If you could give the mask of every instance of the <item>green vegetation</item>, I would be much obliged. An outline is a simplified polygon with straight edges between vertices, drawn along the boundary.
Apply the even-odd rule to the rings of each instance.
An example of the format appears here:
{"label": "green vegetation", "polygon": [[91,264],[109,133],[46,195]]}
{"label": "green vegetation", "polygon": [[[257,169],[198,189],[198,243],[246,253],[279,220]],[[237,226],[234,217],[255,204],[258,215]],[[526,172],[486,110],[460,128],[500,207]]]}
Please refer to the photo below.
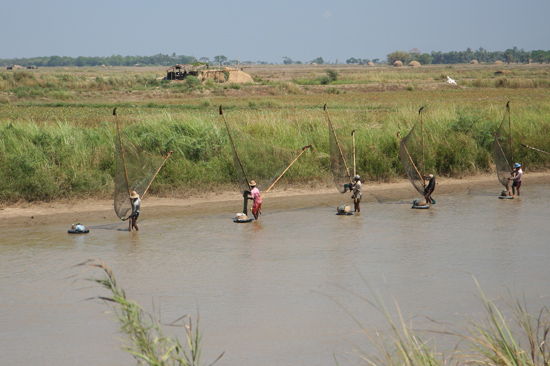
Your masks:
{"label": "green vegetation", "polygon": [[[126,56],[116,55],[105,57],[88,57],[80,56],[75,58],[66,56],[53,56],[10,59],[0,59],[0,65],[10,66],[17,65],[25,67],[84,67],[107,66],[169,66],[177,64],[190,64],[231,65],[248,64],[264,65],[269,63],[262,61],[249,61],[229,60],[225,55],[216,55],[212,60],[204,57],[199,60],[192,56],[178,55],[174,53],[170,55],[159,54],[152,56]],[[497,60],[508,63],[528,63],[529,61],[539,63],[550,63],[550,51],[540,50],[527,51],[515,47],[502,51],[490,52],[481,47],[475,51],[469,48],[464,51],[452,51],[448,52],[434,51],[430,53],[421,53],[416,49],[409,51],[396,51],[387,55],[386,63],[391,64],[397,60],[401,61],[406,64],[410,61],[414,60],[419,62],[423,65],[434,64],[464,64],[475,60],[481,63],[493,63]],[[351,57],[346,60],[346,64],[367,64],[371,60]],[[288,57],[283,57],[283,64],[287,65],[294,64],[302,64],[302,61],[294,61]],[[326,63],[321,56],[308,62],[320,65]],[[382,62],[378,59],[372,59],[374,65]]]}
{"label": "green vegetation", "polygon": [[[547,345],[547,338],[550,331],[550,312],[545,306],[536,314],[530,314],[524,301],[511,296],[497,300],[488,300],[477,282],[486,316],[480,320],[468,319],[468,332],[457,332],[449,329],[449,325],[444,325],[432,320],[438,329],[433,331],[416,331],[413,322],[406,320],[399,306],[395,304],[396,316],[388,309],[379,293],[369,287],[373,300],[358,294],[352,293],[381,313],[390,327],[387,331],[371,329],[360,322],[355,315],[349,312],[344,305],[339,304],[354,320],[376,349],[376,353],[358,350],[359,356],[371,365],[401,366],[406,365],[445,365],[449,364],[466,365],[492,365],[525,366],[548,365],[550,361],[550,349]],[[452,351],[444,352],[438,350],[437,343],[447,337],[459,341]],[[497,305],[500,301],[504,302],[504,306]]]}
{"label": "green vegetation", "polygon": [[[409,52],[403,51],[395,51],[387,55],[387,63],[391,65],[398,60],[406,64],[412,61],[419,61],[422,65],[435,64],[468,64],[474,60],[480,63],[494,63],[498,61],[509,63],[521,63],[526,64],[530,62],[545,63],[550,63],[550,51],[536,50],[530,52],[516,47],[502,51],[489,52],[481,47],[475,51],[469,48],[464,51],[453,51],[449,52],[433,51],[429,54],[425,53],[421,54],[419,50],[414,49]],[[352,62],[357,60],[347,60]]]}
{"label": "green vegetation", "polygon": [[[247,70],[257,80],[263,80],[262,84],[201,84],[195,77],[176,83],[155,79],[158,70],[145,69],[141,72],[125,69],[108,70],[52,69],[46,72],[26,71],[0,73],[0,187],[0,198],[4,202],[48,200],[83,196],[110,197],[113,191],[115,126],[111,110],[118,107],[120,125],[136,144],[142,146],[152,155],[163,155],[169,150],[175,151],[151,187],[150,194],[184,196],[208,185],[208,189],[234,189],[236,178],[227,133],[217,110],[221,104],[238,141],[244,141],[242,155],[254,156],[264,145],[297,153],[304,145],[313,144],[313,149],[304,154],[281,183],[297,185],[330,184],[327,125],[322,108],[326,102],[337,132],[347,136],[351,130],[356,130],[357,158],[358,170],[365,180],[385,182],[401,179],[404,175],[399,158],[396,132],[406,135],[417,121],[419,108],[425,105],[424,116],[426,151],[426,169],[438,175],[457,177],[493,171],[493,134],[504,116],[506,102],[510,99],[515,159],[521,162],[528,172],[549,168],[547,156],[521,147],[521,142],[550,152],[550,99],[546,96],[550,83],[550,67],[537,65],[509,67],[509,73],[495,77],[495,67],[478,66],[409,68],[342,66],[328,70],[309,65],[285,65],[277,68],[263,67]],[[261,169],[251,166],[248,174],[258,181],[268,178]],[[458,87],[444,84],[448,73],[460,83]],[[275,151],[272,156],[265,152],[264,159],[279,161]],[[328,85],[321,85],[319,77],[331,79]]]}
{"label": "green vegetation", "polygon": [[105,57],[88,57],[80,56],[75,58],[66,56],[53,56],[26,58],[8,59],[0,59],[0,64],[13,65],[18,65],[26,67],[66,67],[73,66],[79,67],[108,66],[147,66],[151,65],[160,66],[158,65],[168,66],[178,64],[196,63],[197,59],[193,56],[177,55],[176,54],[170,55],[159,54],[152,56],[126,56],[116,55]]}
{"label": "green vegetation", "polygon": [[[184,326],[187,340],[182,344],[177,337],[171,338],[165,335],[159,320],[154,319],[154,317],[146,312],[135,302],[127,298],[125,291],[117,282],[113,272],[103,261],[99,261],[85,262],[79,266],[87,266],[86,270],[99,268],[105,276],[100,279],[94,278],[90,280],[99,284],[110,292],[110,296],[99,296],[98,298],[112,305],[119,323],[121,333],[126,336],[123,349],[131,354],[139,364],[154,366],[176,365],[181,366],[201,366],[202,335],[199,331],[199,317],[194,329],[191,318],[184,316],[171,323],[172,326]],[[223,352],[211,365],[218,361],[223,356]]]}
{"label": "green vegetation", "polygon": [[[412,320],[406,320],[399,306],[395,305],[396,316],[388,309],[379,293],[367,285],[373,298],[352,292],[359,299],[379,311],[389,326],[387,330],[374,329],[361,323],[356,315],[349,311],[345,305],[338,303],[356,323],[375,348],[375,352],[358,349],[358,355],[370,365],[386,365],[391,366],[412,365],[439,365],[456,364],[528,366],[546,365],[550,364],[550,349],[547,345],[547,338],[550,331],[550,312],[545,306],[536,314],[531,314],[525,303],[509,294],[508,299],[501,299],[505,306],[498,306],[499,300],[488,300],[478,283],[485,315],[482,319],[467,319],[469,326],[467,332],[454,332],[449,326],[434,322],[438,329],[416,331]],[[165,335],[159,320],[146,312],[136,303],[128,298],[124,290],[117,282],[113,272],[104,262],[99,260],[80,263],[87,270],[100,270],[105,277],[89,279],[109,291],[110,295],[97,297],[113,306],[122,333],[125,337],[123,349],[131,354],[139,363],[154,366],[170,365],[191,366],[201,366],[202,335],[199,331],[199,317],[194,328],[190,317],[184,315],[169,325],[184,326],[186,339],[183,345],[177,337],[172,338]],[[437,349],[437,340],[441,340],[446,337],[459,341],[451,351],[443,352]],[[224,352],[214,362],[218,362]]]}

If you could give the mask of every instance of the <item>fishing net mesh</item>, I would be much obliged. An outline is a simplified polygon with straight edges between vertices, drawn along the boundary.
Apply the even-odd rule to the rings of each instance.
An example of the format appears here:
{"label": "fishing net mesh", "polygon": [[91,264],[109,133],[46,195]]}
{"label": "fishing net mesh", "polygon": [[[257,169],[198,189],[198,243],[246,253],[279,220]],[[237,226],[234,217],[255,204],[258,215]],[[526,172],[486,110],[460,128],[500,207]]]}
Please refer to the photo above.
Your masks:
{"label": "fishing net mesh", "polygon": [[510,127],[509,123],[510,119],[510,113],[508,107],[500,126],[494,136],[495,164],[498,179],[502,185],[506,187],[509,183],[508,177],[509,179],[512,169],[512,148],[510,138]]}
{"label": "fishing net mesh", "polygon": [[116,162],[115,175],[114,179],[115,183],[114,208],[116,213],[119,218],[125,218],[128,213],[131,209],[131,202],[129,196],[131,191],[135,191],[142,197],[145,192],[165,160],[165,157],[159,156],[154,156],[144,151],[140,146],[136,146],[124,132],[117,129],[115,156]]}
{"label": "fishing net mesh", "polygon": [[345,189],[344,185],[352,183],[353,174],[353,158],[352,139],[351,135],[347,136],[346,134],[337,132],[329,119],[328,123],[329,133],[330,159],[330,165],[336,187],[340,193],[344,193]]}
{"label": "fishing net mesh", "polygon": [[425,184],[421,174],[425,174],[420,169],[423,163],[423,157],[420,122],[417,122],[407,136],[400,141],[400,156],[403,167],[411,183],[418,192],[423,195],[424,193]]}

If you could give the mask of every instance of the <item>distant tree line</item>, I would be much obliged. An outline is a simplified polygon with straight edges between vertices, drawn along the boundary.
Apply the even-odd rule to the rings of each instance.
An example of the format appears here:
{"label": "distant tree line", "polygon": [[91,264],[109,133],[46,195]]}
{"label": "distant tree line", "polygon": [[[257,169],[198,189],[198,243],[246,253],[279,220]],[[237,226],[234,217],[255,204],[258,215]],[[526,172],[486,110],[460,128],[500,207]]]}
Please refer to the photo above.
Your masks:
{"label": "distant tree line", "polygon": [[[229,60],[226,56],[220,55],[215,56],[211,59],[207,57],[196,58],[192,56],[178,55],[174,53],[171,55],[159,54],[152,56],[128,56],[114,55],[106,57],[88,57],[82,56],[76,57],[58,56],[6,59],[0,59],[0,65],[8,66],[17,65],[25,67],[33,66],[37,67],[96,66],[169,66],[177,64],[186,64],[195,63],[199,61],[213,65],[264,64],[270,64],[265,61],[249,61]],[[473,60],[483,63],[492,63],[498,60],[508,63],[528,63],[529,61],[537,63],[550,63],[550,51],[539,50],[527,51],[514,47],[503,51],[490,52],[482,48],[475,51],[469,48],[464,51],[453,51],[449,52],[433,51],[429,54],[423,53],[416,49],[409,51],[396,51],[387,55],[386,63],[391,64],[398,60],[406,64],[412,61],[417,61],[424,65],[429,64],[450,64],[469,63]],[[379,59],[365,59],[352,57],[346,60],[346,64],[380,64],[384,62]],[[321,57],[306,62],[310,64],[330,64]],[[302,64],[302,61],[295,61],[288,57],[283,57],[283,64]]]}
{"label": "distant tree line", "polygon": [[537,50],[531,51],[527,51],[515,47],[502,51],[490,52],[482,48],[475,51],[469,48],[464,51],[453,51],[449,52],[433,51],[429,54],[426,53],[422,54],[415,49],[408,52],[402,51],[396,51],[387,55],[387,63],[392,64],[398,60],[406,64],[412,61],[417,61],[423,64],[452,64],[469,63],[474,60],[480,63],[493,63],[496,61],[501,61],[507,63],[526,63],[530,62],[543,63],[550,63],[550,51]]}
{"label": "distant tree line", "polygon": [[198,61],[195,57],[189,56],[183,56],[158,54],[153,56],[128,56],[114,55],[106,57],[89,57],[81,56],[77,57],[59,56],[39,57],[27,58],[5,59],[0,59],[0,64],[7,65],[34,66],[39,67],[80,66],[99,66],[103,65],[108,66],[168,66],[176,64],[184,64],[193,63]]}

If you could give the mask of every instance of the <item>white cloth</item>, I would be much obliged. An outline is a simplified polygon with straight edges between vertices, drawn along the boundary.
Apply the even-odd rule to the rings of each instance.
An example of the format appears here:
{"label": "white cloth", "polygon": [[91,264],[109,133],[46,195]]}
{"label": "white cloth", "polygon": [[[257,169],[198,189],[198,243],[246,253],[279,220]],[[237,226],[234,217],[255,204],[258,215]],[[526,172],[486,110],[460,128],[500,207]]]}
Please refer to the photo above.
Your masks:
{"label": "white cloth", "polygon": [[516,173],[517,174],[510,179],[517,182],[521,182],[522,177],[523,173],[522,169],[520,168],[518,168],[516,172]]}
{"label": "white cloth", "polygon": [[362,193],[362,185],[361,181],[356,181],[353,187],[353,190],[356,195]]}

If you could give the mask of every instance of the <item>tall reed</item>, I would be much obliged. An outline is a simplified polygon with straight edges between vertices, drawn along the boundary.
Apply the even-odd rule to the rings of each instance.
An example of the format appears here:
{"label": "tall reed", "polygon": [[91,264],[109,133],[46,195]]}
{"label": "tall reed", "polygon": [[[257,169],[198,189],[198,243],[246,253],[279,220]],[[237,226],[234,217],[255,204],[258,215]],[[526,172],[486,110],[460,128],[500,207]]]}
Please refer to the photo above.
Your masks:
{"label": "tall reed", "polygon": [[[184,326],[186,339],[183,345],[177,337],[172,338],[165,335],[161,323],[145,311],[135,302],[128,298],[123,288],[118,284],[113,272],[102,260],[89,261],[79,264],[87,269],[100,269],[104,276],[103,278],[91,278],[90,280],[97,283],[110,292],[110,296],[98,296],[98,298],[112,305],[122,332],[126,337],[123,349],[131,354],[139,364],[146,364],[152,366],[176,365],[181,366],[201,366],[202,334],[199,330],[199,316],[194,327],[191,318],[183,316],[169,325],[178,326]],[[222,353],[211,365],[218,361],[225,354]]]}
{"label": "tall reed", "polygon": [[[371,365],[419,365],[445,365],[449,364],[468,365],[544,366],[550,364],[550,348],[546,345],[550,331],[550,312],[545,305],[538,313],[533,314],[528,311],[525,298],[519,299],[508,293],[508,297],[501,299],[505,306],[498,306],[496,301],[488,300],[478,282],[474,279],[480,293],[485,315],[482,319],[465,319],[470,328],[466,331],[453,331],[451,327],[430,319],[437,329],[420,331],[415,328],[412,321],[405,318],[397,303],[393,311],[387,307],[381,295],[367,284],[371,296],[366,296],[347,290],[351,294],[375,309],[382,315],[388,327],[382,330],[369,328],[343,304],[335,300],[356,323],[368,339],[368,343],[373,346],[375,351],[365,351],[366,347],[357,349],[357,355]],[[449,342],[447,338],[455,341],[457,345],[445,352],[438,351],[438,341]]]}

